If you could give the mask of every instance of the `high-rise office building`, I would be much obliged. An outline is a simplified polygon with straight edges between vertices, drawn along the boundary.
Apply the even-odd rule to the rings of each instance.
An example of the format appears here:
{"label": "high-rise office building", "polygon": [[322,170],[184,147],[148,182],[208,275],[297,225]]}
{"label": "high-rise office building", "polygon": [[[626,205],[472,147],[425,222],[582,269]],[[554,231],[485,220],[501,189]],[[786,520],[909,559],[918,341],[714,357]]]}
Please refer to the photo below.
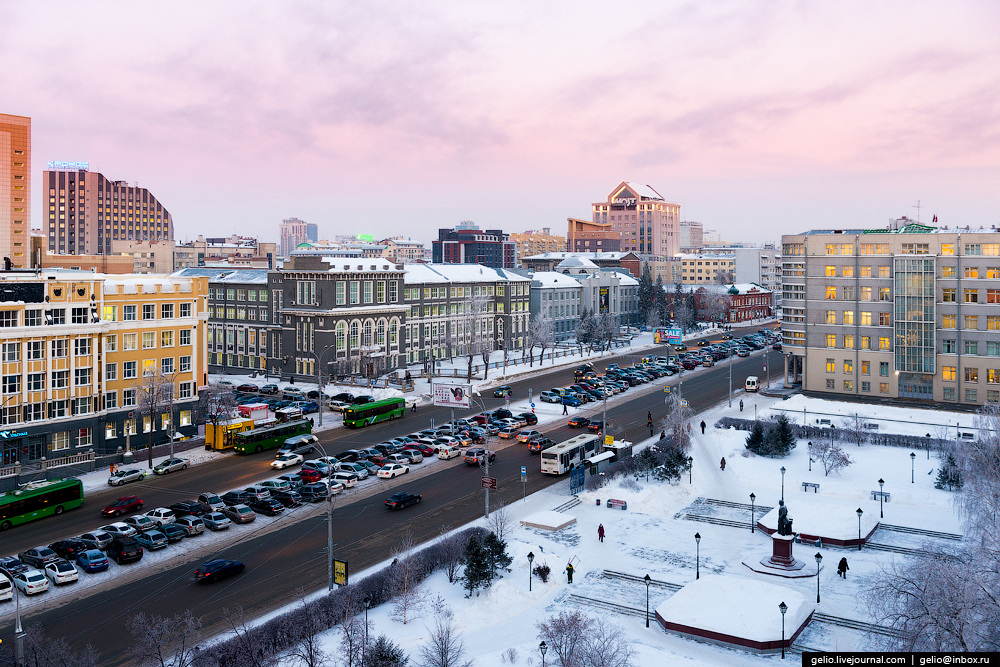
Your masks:
{"label": "high-rise office building", "polygon": [[318,225],[314,223],[306,223],[306,232],[307,238],[310,242],[315,243],[318,241]]}
{"label": "high-rise office building", "polygon": [[650,186],[622,181],[608,196],[606,201],[592,203],[592,218],[594,223],[611,223],[611,228],[621,233],[621,250],[636,252],[645,259],[665,259],[680,252],[679,220],[680,216],[680,205],[668,202]]}
{"label": "high-rise office building", "polygon": [[173,240],[172,214],[146,189],[124,181],[111,181],[101,173],[89,171],[89,164],[85,162],[61,162],[49,161],[43,175],[43,202],[47,203],[46,230],[49,252],[61,254],[114,254],[122,251],[115,248],[115,242],[154,241]]}
{"label": "high-rise office building", "polygon": [[31,118],[0,113],[0,257],[9,258],[12,267],[23,268],[29,266],[28,255],[30,251],[30,200],[31,178]]}
{"label": "high-rise office building", "polygon": [[514,268],[517,263],[517,245],[501,230],[480,230],[477,225],[469,221],[464,221],[452,229],[439,229],[439,239],[432,241],[432,255],[434,264],[480,264],[494,268]]}
{"label": "high-rise office building", "polygon": [[309,230],[310,224],[303,221],[297,218],[293,217],[281,222],[279,226],[279,254],[281,257],[288,258],[298,245],[310,241]]}

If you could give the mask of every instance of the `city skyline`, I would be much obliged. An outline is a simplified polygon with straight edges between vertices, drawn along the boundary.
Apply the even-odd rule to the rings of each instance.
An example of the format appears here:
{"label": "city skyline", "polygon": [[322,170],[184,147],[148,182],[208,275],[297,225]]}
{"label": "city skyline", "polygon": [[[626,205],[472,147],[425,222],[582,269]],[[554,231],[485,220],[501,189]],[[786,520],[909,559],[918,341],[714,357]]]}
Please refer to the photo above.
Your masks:
{"label": "city skyline", "polygon": [[[5,60],[0,86],[16,91],[0,112],[32,117],[32,178],[37,182],[48,160],[89,161],[92,170],[148,188],[173,212],[177,239],[240,233],[275,241],[280,220],[295,217],[318,225],[322,239],[348,232],[386,237],[404,233],[426,243],[462,220],[510,232],[546,227],[565,235],[566,218],[590,219],[589,206],[622,180],[648,184],[680,207],[680,220],[699,220],[729,241],[770,242],[805,229],[878,226],[903,215],[928,221],[937,214],[942,225],[998,225],[996,183],[1000,167],[995,30],[1000,10],[986,3],[839,3],[835,6],[669,3],[637,3],[626,8],[516,3],[495,8],[432,3],[418,7],[303,2],[288,6],[226,2],[138,8],[123,4],[8,7],[0,50]],[[44,227],[41,188],[33,188],[31,227]]]}

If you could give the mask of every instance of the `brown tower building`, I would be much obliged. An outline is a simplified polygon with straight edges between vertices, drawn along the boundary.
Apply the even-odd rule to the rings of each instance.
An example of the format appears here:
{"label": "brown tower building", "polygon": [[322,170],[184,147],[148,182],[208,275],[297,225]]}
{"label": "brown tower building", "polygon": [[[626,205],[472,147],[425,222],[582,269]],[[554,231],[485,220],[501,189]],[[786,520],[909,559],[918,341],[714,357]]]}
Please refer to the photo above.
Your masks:
{"label": "brown tower building", "polygon": [[90,172],[88,163],[48,162],[48,170],[43,172],[44,201],[49,205],[46,226],[49,252],[61,254],[112,254],[118,251],[112,246],[114,241],[149,241],[170,240],[174,239],[171,215],[147,189],[129,185],[126,181],[110,181],[100,173]]}
{"label": "brown tower building", "polygon": [[28,256],[30,246],[31,121],[28,117],[0,114],[0,257],[9,258],[13,267],[22,268],[28,266]]}

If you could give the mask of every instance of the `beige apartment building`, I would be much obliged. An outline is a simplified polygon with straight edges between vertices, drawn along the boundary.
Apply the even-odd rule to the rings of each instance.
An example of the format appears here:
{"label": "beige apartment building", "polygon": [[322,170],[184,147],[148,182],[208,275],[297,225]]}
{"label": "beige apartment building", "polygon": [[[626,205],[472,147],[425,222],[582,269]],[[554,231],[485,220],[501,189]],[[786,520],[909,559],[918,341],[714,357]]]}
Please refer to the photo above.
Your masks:
{"label": "beige apartment building", "polygon": [[31,118],[0,113],[0,257],[9,259],[14,269],[28,266],[28,254],[30,250],[31,176]]}
{"label": "beige apartment building", "polygon": [[782,322],[786,383],[800,383],[806,391],[887,399],[903,399],[974,406],[1000,401],[1000,232],[995,228],[933,228],[903,219],[884,229],[817,230],[782,237]]}
{"label": "beige apartment building", "polygon": [[735,264],[736,258],[734,254],[724,253],[711,253],[709,254],[684,254],[676,256],[680,263],[681,279],[682,284],[714,284],[733,283],[735,279]]}
{"label": "beige apartment building", "polygon": [[551,234],[551,228],[544,228],[539,231],[527,231],[523,233],[510,233],[510,240],[517,244],[519,258],[532,256],[548,252],[561,252],[566,250],[566,238],[561,236]]}

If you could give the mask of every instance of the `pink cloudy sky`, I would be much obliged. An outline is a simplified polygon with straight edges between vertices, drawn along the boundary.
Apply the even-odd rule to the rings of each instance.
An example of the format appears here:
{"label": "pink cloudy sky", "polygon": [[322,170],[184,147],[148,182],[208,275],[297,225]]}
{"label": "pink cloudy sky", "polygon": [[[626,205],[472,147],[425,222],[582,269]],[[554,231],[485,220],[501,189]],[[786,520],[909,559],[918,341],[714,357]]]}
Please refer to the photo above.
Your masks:
{"label": "pink cloudy sky", "polygon": [[[939,216],[942,224],[998,224],[1000,159],[1000,5],[992,2],[842,1],[583,2],[575,1],[438,2],[204,2],[6,2],[0,12],[0,111],[33,117],[33,175],[39,178],[46,160],[86,160],[110,178],[137,181],[151,190],[174,214],[178,238],[239,232],[275,241],[278,221],[291,215],[319,224],[323,238],[343,233],[408,234],[425,242],[464,218],[512,232],[548,226],[564,234],[566,217],[589,217],[589,206],[623,179],[647,183],[682,207],[682,219],[697,220],[734,241],[778,241],[781,234],[834,226],[874,226],[901,215]],[[33,226],[41,227],[41,197],[36,187]]]}

